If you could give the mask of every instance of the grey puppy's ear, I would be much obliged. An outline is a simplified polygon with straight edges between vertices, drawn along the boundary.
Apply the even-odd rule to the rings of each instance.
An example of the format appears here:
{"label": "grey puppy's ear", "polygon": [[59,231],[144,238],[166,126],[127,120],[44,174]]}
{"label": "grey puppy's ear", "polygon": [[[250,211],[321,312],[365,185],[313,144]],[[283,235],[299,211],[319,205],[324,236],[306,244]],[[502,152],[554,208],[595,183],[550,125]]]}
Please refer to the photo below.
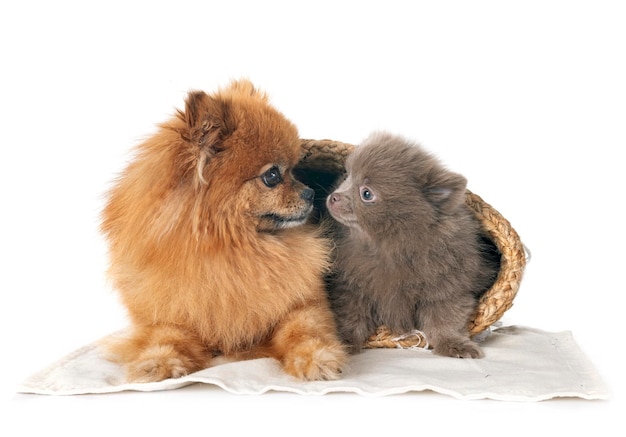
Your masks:
{"label": "grey puppy's ear", "polygon": [[432,204],[440,211],[444,213],[452,213],[459,205],[464,204],[467,181],[467,179],[461,175],[443,170],[440,170],[424,189],[424,193],[428,200]]}

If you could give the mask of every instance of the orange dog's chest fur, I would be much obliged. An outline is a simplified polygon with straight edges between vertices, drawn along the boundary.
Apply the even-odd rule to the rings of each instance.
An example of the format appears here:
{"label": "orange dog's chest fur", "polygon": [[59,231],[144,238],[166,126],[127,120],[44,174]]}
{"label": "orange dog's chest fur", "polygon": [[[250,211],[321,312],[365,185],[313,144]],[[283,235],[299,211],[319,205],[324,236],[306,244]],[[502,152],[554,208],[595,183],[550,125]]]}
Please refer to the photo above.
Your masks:
{"label": "orange dog's chest fur", "polygon": [[[244,250],[236,248],[215,254],[193,251],[189,253],[167,254],[165,262],[153,260],[140,270],[124,271],[126,263],[115,263],[111,273],[126,284],[122,297],[134,322],[140,325],[171,323],[198,335],[208,349],[228,353],[250,348],[253,344],[263,342],[272,327],[290,311],[320,299],[319,291],[321,287],[319,273],[325,270],[328,249],[324,242],[299,230],[291,235],[282,234],[280,239],[270,235],[264,236],[257,248]],[[286,282],[285,272],[297,270],[306,274],[289,275]],[[166,245],[162,250],[167,251]]]}

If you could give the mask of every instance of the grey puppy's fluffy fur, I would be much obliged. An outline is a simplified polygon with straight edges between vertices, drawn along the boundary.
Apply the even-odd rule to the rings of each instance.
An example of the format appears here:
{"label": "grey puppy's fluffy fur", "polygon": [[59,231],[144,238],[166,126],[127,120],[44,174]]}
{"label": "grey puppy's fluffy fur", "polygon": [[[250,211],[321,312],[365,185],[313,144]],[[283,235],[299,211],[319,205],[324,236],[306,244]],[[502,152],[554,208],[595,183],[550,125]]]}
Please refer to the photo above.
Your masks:
{"label": "grey puppy's fluffy fur", "polygon": [[483,234],[478,220],[465,204],[466,178],[444,168],[436,158],[411,141],[383,132],[373,134],[353,151],[346,161],[346,177],[336,190],[327,197],[326,207],[336,222],[332,227],[336,246],[333,271],[330,281],[329,296],[338,324],[341,337],[353,352],[358,352],[369,336],[381,325],[386,325],[396,334],[418,329],[424,332],[435,354],[463,358],[477,358],[483,356],[482,349],[469,336],[468,323],[476,308],[478,297],[491,286],[499,270],[498,255]]}

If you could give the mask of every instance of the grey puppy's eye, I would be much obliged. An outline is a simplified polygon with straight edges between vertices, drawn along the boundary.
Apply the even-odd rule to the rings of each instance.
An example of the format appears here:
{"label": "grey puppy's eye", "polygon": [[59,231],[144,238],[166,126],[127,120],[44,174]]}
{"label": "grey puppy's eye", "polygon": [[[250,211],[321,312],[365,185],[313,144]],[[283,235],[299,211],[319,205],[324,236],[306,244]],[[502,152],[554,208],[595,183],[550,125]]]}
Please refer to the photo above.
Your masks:
{"label": "grey puppy's eye", "polygon": [[376,197],[372,190],[365,186],[361,186],[363,187],[360,187],[360,196],[363,202],[371,202],[375,201]]}
{"label": "grey puppy's eye", "polygon": [[273,166],[260,176],[262,180],[267,187],[272,188],[282,182],[282,177],[279,168],[275,166]]}

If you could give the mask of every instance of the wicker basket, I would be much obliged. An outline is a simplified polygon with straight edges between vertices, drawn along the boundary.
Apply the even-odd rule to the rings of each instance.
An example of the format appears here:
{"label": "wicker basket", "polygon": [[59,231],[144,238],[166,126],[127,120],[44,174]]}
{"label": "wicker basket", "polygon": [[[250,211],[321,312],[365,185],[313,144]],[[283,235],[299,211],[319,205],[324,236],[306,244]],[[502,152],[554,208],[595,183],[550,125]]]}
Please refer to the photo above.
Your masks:
{"label": "wicker basket", "polygon": [[[500,254],[500,271],[493,285],[481,297],[475,314],[469,323],[468,330],[472,337],[484,331],[500,319],[511,306],[519,288],[526,263],[526,253],[518,234],[501,214],[477,195],[468,190],[466,194],[466,203],[480,220],[486,234]],[[345,172],[344,161],[354,148],[353,145],[330,140],[302,140],[302,158],[294,172],[297,177],[316,191],[317,211],[325,211],[324,201],[337,181]],[[392,333],[383,325],[370,338],[365,346],[370,348],[387,347],[428,347],[427,339],[418,331],[407,333]]]}

